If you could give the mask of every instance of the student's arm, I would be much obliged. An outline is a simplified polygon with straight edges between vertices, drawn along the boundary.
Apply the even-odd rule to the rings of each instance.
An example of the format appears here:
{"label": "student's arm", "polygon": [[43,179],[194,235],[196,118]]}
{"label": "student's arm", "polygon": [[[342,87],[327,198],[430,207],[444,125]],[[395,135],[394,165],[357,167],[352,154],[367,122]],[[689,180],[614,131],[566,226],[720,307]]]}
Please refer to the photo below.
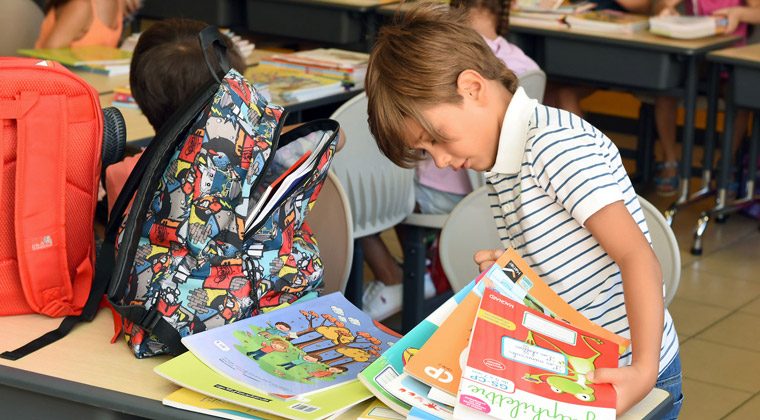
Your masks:
{"label": "student's arm", "polygon": [[730,33],[734,32],[740,23],[756,24],[760,24],[760,0],[746,0],[746,6],[739,6],[719,9],[713,12],[713,15],[721,16],[725,16],[728,21],[725,32]]}
{"label": "student's arm", "polygon": [[631,13],[644,14],[650,14],[651,5],[650,0],[617,0],[617,3],[621,6],[627,11]]}
{"label": "student's arm", "polygon": [[658,16],[678,15],[680,14],[676,9],[683,0],[654,0],[654,4],[652,12],[653,15]]}
{"label": "student's arm", "polygon": [[596,383],[610,383],[615,387],[617,394],[617,413],[621,414],[645,397],[655,385],[658,374],[661,340],[663,329],[664,316],[662,288],[662,276],[659,263],[650,245],[622,201],[617,201],[602,208],[587,219],[585,226],[619,267],[622,276],[626,311],[630,329],[632,348],[632,362],[630,366],[619,368],[598,368],[589,379]]}
{"label": "student's arm", "polygon": [[40,47],[43,48],[65,48],[70,46],[72,42],[80,38],[85,34],[92,22],[93,18],[92,8],[90,4],[89,0],[71,0],[66,3],[58,7],[50,12],[55,13],[55,24],[46,40]]}

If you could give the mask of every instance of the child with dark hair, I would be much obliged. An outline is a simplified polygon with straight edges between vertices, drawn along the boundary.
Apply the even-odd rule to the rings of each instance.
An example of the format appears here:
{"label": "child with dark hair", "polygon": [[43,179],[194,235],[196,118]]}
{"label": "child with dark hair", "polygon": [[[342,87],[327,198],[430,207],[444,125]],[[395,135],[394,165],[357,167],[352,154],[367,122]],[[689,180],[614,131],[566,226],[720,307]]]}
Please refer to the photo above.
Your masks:
{"label": "child with dark hair", "polygon": [[[212,82],[213,77],[206,65],[203,53],[199,43],[198,34],[209,25],[200,21],[178,18],[159,21],[141,34],[134,50],[130,68],[130,87],[136,102],[154,129],[158,131],[164,123],[178,108],[202,88]],[[245,70],[245,62],[228,37],[221,35],[227,47],[227,57],[231,67],[242,74]],[[209,59],[216,60],[216,56],[209,53]]]}

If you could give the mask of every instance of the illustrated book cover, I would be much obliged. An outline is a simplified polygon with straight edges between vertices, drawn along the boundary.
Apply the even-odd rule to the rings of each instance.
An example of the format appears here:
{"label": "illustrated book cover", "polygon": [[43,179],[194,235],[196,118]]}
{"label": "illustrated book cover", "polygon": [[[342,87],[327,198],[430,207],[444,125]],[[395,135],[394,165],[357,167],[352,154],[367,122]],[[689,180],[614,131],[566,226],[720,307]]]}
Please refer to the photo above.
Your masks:
{"label": "illustrated book cover", "polygon": [[164,405],[188,411],[198,412],[204,414],[234,420],[279,420],[285,418],[280,416],[263,412],[245,407],[212,397],[184,388],[181,388],[165,397],[162,402]]}
{"label": "illustrated book cover", "polygon": [[403,415],[407,415],[412,405],[405,402],[391,391],[388,385],[402,373],[406,364],[419,350],[466,296],[471,292],[477,282],[473,281],[445,302],[437,309],[400,339],[388,350],[359,374],[359,380],[380,400],[393,410]]}
{"label": "illustrated book cover", "polygon": [[310,301],[307,305],[296,305],[242,320],[183,338],[182,343],[200,360],[214,370],[240,384],[254,388],[266,393],[304,396],[349,381],[354,381],[359,373],[398,340],[398,335],[375,321],[353,305],[341,293],[337,292]]}
{"label": "illustrated book cover", "polygon": [[569,24],[571,28],[586,29],[592,31],[615,33],[630,34],[645,30],[649,27],[649,17],[644,15],[631,14],[613,10],[600,10],[598,11],[592,11],[576,14],[568,15],[565,20]]}
{"label": "illustrated book cover", "polygon": [[345,90],[340,80],[307,73],[300,70],[267,64],[260,64],[247,69],[244,76],[253,83],[266,85],[274,101],[303,102],[339,93]]}
{"label": "illustrated book cover", "polygon": [[241,385],[223,376],[211,369],[189,352],[187,352],[155,367],[154,371],[159,375],[180,386],[198,393],[251,409],[292,419],[319,420],[366,400],[372,396],[362,384],[357,381],[350,381],[329,389],[312,394],[307,397],[286,400],[264,393],[259,390]]}
{"label": "illustrated book cover", "polygon": [[481,302],[472,332],[471,342],[478,345],[470,347],[454,410],[455,416],[461,418],[533,418],[544,416],[548,418],[615,419],[616,390],[609,384],[592,384],[586,376],[597,368],[615,368],[619,362],[616,344],[534,310],[491,289],[487,289]]}

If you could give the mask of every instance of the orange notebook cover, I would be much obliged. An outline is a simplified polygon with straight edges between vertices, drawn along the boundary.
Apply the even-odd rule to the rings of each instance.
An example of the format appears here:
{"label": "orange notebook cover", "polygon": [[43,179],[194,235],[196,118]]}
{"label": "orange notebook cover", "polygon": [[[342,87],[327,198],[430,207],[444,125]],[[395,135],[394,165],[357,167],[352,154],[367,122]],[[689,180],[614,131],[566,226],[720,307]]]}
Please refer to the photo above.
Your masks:
{"label": "orange notebook cover", "polygon": [[[452,395],[456,395],[462,373],[463,351],[469,347],[470,335],[480,302],[484,285],[478,285],[466,296],[455,310],[407,364],[404,369],[406,373],[423,383]],[[618,345],[618,350],[621,355],[628,346],[629,341],[599,326],[586,318],[557,295],[528,265],[514,249],[509,248],[486,273],[485,286],[490,287],[501,285],[507,282],[514,282],[527,293],[522,301],[531,308],[564,320],[577,327],[606,339]]]}
{"label": "orange notebook cover", "polygon": [[486,276],[492,279],[499,271],[504,274],[527,291],[529,295],[538,302],[531,302],[543,306],[544,312],[548,311],[556,316],[574,326],[617,344],[619,349],[619,354],[623,354],[630,344],[629,340],[605,329],[591,321],[566,302],[543,281],[530,267],[514,249],[509,248],[504,253],[489,270]]}

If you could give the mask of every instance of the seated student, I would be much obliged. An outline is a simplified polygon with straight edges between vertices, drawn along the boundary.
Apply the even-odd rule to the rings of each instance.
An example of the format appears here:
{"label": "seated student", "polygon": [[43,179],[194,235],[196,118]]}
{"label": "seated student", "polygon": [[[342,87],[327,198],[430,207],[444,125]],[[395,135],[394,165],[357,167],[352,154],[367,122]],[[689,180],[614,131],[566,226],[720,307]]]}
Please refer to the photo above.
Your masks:
{"label": "seated student", "polygon": [[[408,167],[429,154],[438,167],[468,167],[485,173],[499,236],[516,248],[541,277],[574,308],[603,327],[632,340],[632,348],[620,357],[618,369],[598,369],[588,378],[595,383],[612,383],[617,391],[617,412],[623,413],[649,393],[654,385],[667,389],[674,397],[667,419],[676,418],[681,402],[681,373],[677,338],[671,317],[663,305],[662,273],[647,236],[648,231],[636,194],[622,164],[620,154],[609,138],[583,119],[568,112],[539,104],[518,87],[516,77],[495,57],[481,37],[461,20],[434,7],[424,6],[410,11],[401,23],[382,27],[371,54],[365,83],[368,100],[368,124],[380,150],[394,163]],[[483,270],[501,254],[502,250],[484,250],[474,255]]]}
{"label": "seated student", "polygon": [[[678,166],[679,157],[676,145],[676,115],[678,107],[678,100],[670,96],[658,96],[655,101],[655,116],[656,128],[662,151],[662,158],[658,164],[655,182],[658,194],[666,196],[676,194],[679,185]],[[728,20],[726,32],[741,36],[740,44],[746,42],[748,34],[748,23],[760,23],[760,0],[698,0],[684,2],[684,8],[687,15],[705,15],[726,16]],[[733,152],[735,153],[746,133],[749,119],[749,112],[739,109],[736,114],[733,137]],[[655,2],[655,13],[659,15],[679,15],[677,8],[683,0],[664,0]]]}
{"label": "seated student", "polygon": [[[539,66],[518,47],[504,39],[508,29],[509,1],[495,0],[452,0],[450,4],[453,13],[459,13],[465,16],[470,26],[481,35],[495,55],[511,70],[518,76],[532,70],[538,70]],[[382,319],[393,314],[401,308],[402,296],[402,270],[378,235],[361,239],[366,260],[377,280],[369,284],[364,293],[363,307],[373,318]],[[434,162],[429,158],[419,162],[416,168],[415,197],[420,212],[426,214],[447,214],[473,189],[466,170],[455,170],[450,168],[436,169]],[[426,276],[426,293],[428,297],[435,292],[430,276]],[[402,238],[404,232],[397,232]]]}
{"label": "seated student", "polygon": [[[135,48],[130,67],[130,85],[132,94],[137,104],[153,128],[157,132],[175,111],[199,90],[212,81],[213,77],[205,64],[205,60],[198,39],[198,33],[209,25],[197,20],[174,18],[160,21],[152,25],[140,36]],[[109,211],[139,157],[137,154],[109,167],[106,171],[106,181],[109,200]],[[231,66],[240,73],[244,73],[246,66],[244,60],[227,37],[223,35],[227,48],[228,60]],[[341,130],[337,148],[341,147],[346,138]],[[295,127],[285,126],[283,133]]]}
{"label": "seated student", "polygon": [[40,29],[40,34],[34,48],[58,48],[97,45],[116,47],[121,37],[124,16],[133,14],[140,6],[142,0],[47,0],[44,7],[45,16]]}
{"label": "seated student", "polygon": [[[577,115],[583,115],[580,104],[580,101],[593,93],[596,89],[585,86],[571,85],[549,82],[547,86],[544,102],[547,105],[559,108],[568,111]],[[617,11],[641,14],[648,14],[650,7],[649,0],[601,0],[592,2],[596,4],[594,10],[613,10]]]}

